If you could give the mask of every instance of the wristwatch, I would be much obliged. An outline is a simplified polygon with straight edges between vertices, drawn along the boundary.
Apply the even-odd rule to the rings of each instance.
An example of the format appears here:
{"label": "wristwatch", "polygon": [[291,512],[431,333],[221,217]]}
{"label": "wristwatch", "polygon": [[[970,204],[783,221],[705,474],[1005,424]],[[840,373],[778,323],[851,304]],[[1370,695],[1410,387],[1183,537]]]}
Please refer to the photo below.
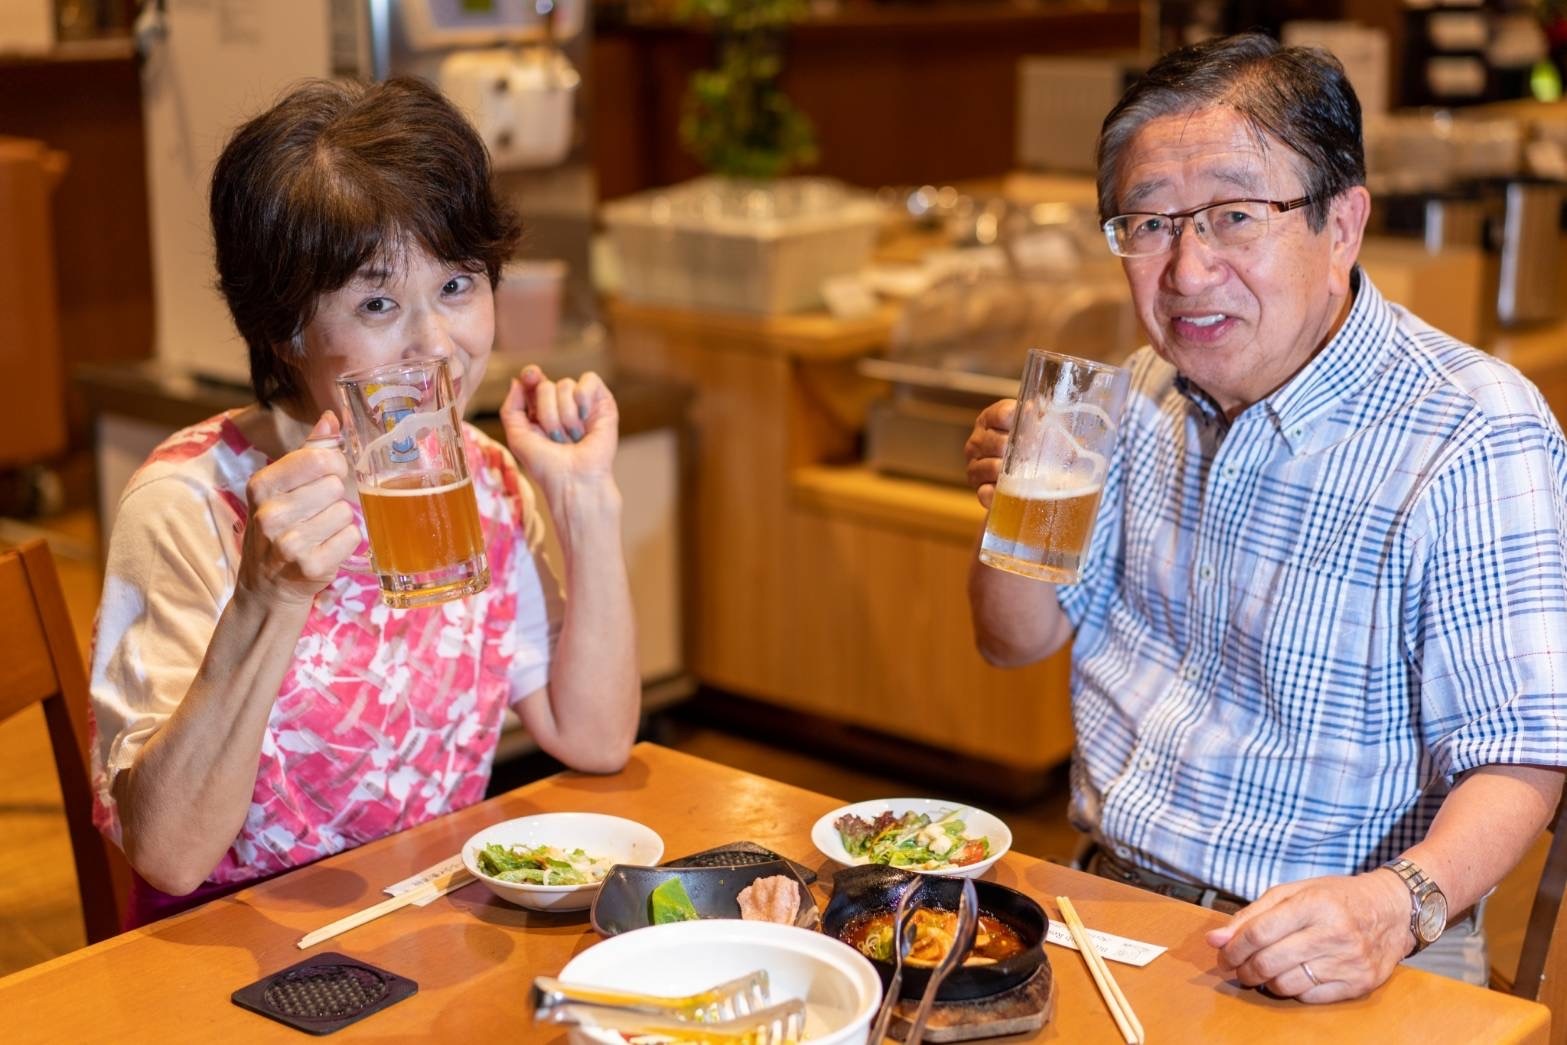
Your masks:
{"label": "wristwatch", "polygon": [[1410,929],[1415,941],[1411,955],[1416,954],[1437,940],[1446,928],[1448,915],[1447,899],[1435,882],[1416,864],[1406,858],[1398,858],[1381,865],[1397,874],[1411,893],[1411,908]]}

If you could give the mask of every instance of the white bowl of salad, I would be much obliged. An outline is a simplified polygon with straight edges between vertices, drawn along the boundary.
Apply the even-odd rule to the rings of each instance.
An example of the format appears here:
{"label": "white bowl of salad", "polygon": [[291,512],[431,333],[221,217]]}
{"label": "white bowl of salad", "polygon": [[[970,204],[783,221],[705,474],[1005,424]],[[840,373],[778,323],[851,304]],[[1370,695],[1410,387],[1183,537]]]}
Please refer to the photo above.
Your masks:
{"label": "white bowl of salad", "polygon": [[528,909],[566,911],[589,909],[605,876],[615,864],[657,865],[665,847],[659,835],[639,822],[599,813],[545,813],[504,821],[479,832],[466,841],[461,852],[465,867],[498,898]]}
{"label": "white bowl of salad", "polygon": [[993,865],[1011,847],[1012,833],[1000,819],[978,808],[960,802],[923,798],[893,798],[866,801],[839,808],[821,817],[812,828],[812,842],[827,858],[844,865],[881,864],[921,873],[976,878]]}

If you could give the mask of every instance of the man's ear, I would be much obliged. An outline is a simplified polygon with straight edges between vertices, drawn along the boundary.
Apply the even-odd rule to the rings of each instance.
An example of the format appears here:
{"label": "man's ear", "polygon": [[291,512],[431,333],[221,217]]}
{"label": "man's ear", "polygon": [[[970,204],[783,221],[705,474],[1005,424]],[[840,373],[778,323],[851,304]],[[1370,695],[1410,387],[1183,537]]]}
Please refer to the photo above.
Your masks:
{"label": "man's ear", "polygon": [[1369,218],[1371,201],[1369,191],[1363,186],[1352,186],[1339,194],[1332,203],[1325,232],[1332,237],[1330,263],[1330,276],[1333,294],[1348,296],[1350,289],[1350,275],[1357,261],[1364,237],[1364,231]]}

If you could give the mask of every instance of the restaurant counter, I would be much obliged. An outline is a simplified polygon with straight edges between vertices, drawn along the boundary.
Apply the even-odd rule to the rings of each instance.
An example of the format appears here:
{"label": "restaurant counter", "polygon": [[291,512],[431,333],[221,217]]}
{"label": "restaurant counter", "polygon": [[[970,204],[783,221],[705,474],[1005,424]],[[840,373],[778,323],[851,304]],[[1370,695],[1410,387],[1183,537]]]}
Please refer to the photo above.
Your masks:
{"label": "restaurant counter", "polygon": [[610,305],[615,351],[623,364],[674,378],[696,388],[691,591],[690,669],[700,681],[785,711],[769,724],[847,747],[862,747],[885,734],[934,749],[928,756],[993,790],[1021,794],[1037,789],[1049,769],[1068,758],[1073,742],[1067,698],[1068,658],[1064,653],[1028,669],[1005,671],[988,666],[974,649],[964,581],[984,512],[965,488],[884,478],[857,465],[866,406],[887,389],[858,375],[856,362],[886,347],[892,311],[845,322],[820,314],[761,316],[699,312],[618,301]]}

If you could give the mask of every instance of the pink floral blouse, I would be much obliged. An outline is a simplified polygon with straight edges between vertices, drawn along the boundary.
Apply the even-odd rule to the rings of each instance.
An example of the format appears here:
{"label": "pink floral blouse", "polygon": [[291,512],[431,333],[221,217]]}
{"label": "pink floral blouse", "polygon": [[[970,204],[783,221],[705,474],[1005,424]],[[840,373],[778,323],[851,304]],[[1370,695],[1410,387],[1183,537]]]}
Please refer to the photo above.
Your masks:
{"label": "pink floral blouse", "polygon": [[[394,610],[379,601],[377,581],[365,563],[365,544],[316,599],[271,712],[249,811],[240,833],[209,878],[210,883],[235,883],[266,876],[329,855],[474,803],[483,796],[507,705],[544,686],[561,616],[561,592],[540,551],[544,528],[531,491],[507,450],[470,426],[465,426],[467,457],[474,479],[492,580],[486,591],[442,606]],[[179,704],[202,661],[219,615],[233,594],[247,514],[246,480],[269,461],[223,414],[177,433],[158,447],[130,482],[121,500],[112,536],[92,658],[95,821],[115,841],[120,828],[110,785]]]}

